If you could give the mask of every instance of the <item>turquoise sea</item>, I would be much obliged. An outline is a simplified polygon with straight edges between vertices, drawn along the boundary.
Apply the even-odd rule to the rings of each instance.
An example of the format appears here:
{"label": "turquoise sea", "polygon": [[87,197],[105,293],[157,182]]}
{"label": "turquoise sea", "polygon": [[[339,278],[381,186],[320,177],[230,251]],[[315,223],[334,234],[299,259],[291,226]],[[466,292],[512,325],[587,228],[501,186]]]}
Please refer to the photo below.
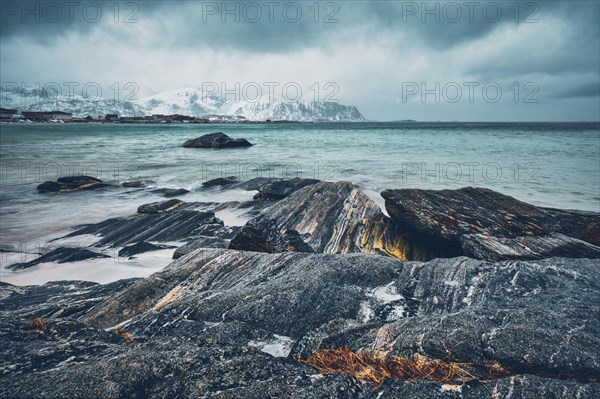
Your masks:
{"label": "turquoise sea", "polygon": [[[108,217],[133,214],[140,204],[164,199],[150,190],[156,187],[185,188],[193,192],[180,198],[185,200],[216,201],[251,199],[253,192],[206,190],[201,188],[201,182],[217,177],[234,176],[244,180],[263,175],[278,178],[308,177],[331,181],[346,180],[356,184],[382,206],[380,191],[389,188],[414,188],[445,189],[472,186],[487,187],[537,205],[595,211],[600,211],[600,125],[596,123],[400,123],[295,123],[199,125],[177,124],[8,124],[0,125],[1,152],[0,213],[2,242],[44,241],[65,234],[75,225],[102,221]],[[91,175],[119,186],[113,189],[55,195],[37,194],[36,186],[42,182],[74,174]],[[256,145],[246,149],[209,150],[181,148],[186,139],[217,131],[247,139]],[[137,179],[152,181],[147,189],[127,189],[120,186],[120,182]]]}

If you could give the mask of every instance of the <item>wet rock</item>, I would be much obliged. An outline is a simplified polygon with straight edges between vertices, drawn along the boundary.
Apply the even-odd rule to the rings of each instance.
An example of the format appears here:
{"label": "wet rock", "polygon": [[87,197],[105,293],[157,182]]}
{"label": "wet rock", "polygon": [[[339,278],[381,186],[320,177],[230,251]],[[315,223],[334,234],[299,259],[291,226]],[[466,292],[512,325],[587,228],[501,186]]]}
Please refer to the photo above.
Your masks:
{"label": "wet rock", "polygon": [[255,200],[279,200],[284,198],[296,191],[304,187],[321,182],[316,179],[309,179],[295,178],[290,180],[277,180],[263,185],[258,189],[258,193],[254,197]]}
{"label": "wet rock", "polygon": [[553,233],[559,233],[582,240],[595,245],[600,245],[600,213],[564,210],[538,207],[518,200],[512,197],[484,188],[468,187],[456,190],[425,190],[413,189],[385,190],[381,194],[385,200],[386,208],[391,218],[398,224],[435,236],[439,236],[457,242],[463,234],[482,234],[488,236],[506,238],[516,238],[522,236],[535,236]]}
{"label": "wet rock", "polygon": [[156,214],[164,212],[168,212],[173,210],[182,205],[186,203],[182,201],[177,199],[173,199],[164,201],[146,204],[140,206],[136,211],[140,214]]}
{"label": "wet rock", "polygon": [[203,187],[208,188],[218,187],[221,189],[240,189],[244,190],[251,191],[259,190],[263,185],[271,183],[280,180],[275,178],[265,177],[256,177],[249,180],[241,181],[235,176],[230,176],[228,177],[221,177],[213,179],[203,183]]}
{"label": "wet rock", "polygon": [[186,189],[181,188],[179,189],[175,189],[162,188],[158,189],[152,190],[153,193],[158,193],[163,195],[163,196],[168,198],[188,194],[190,191]]}
{"label": "wet rock", "polygon": [[123,188],[124,187],[131,188],[136,188],[143,187],[144,185],[144,183],[140,180],[134,180],[132,181],[126,181],[122,183]]}
{"label": "wet rock", "polygon": [[542,236],[525,236],[513,238],[502,238],[486,236],[481,234],[469,235],[465,235],[461,236],[460,241],[465,255],[478,259],[494,261],[507,259],[533,260],[554,257],[591,258],[600,258],[600,247],[588,243],[584,241],[556,233]]}
{"label": "wet rock", "polygon": [[187,140],[183,145],[183,147],[188,148],[230,148],[249,147],[253,145],[245,139],[241,138],[233,139],[221,132],[216,132],[218,133],[207,134],[194,139]]}
{"label": "wet rock", "polygon": [[177,259],[192,252],[201,248],[227,248],[230,240],[221,237],[211,236],[203,236],[189,242],[186,244],[176,249],[173,254],[173,259]]}
{"label": "wet rock", "polygon": [[82,281],[56,281],[36,286],[16,286],[0,282],[0,286],[4,285],[5,294],[1,299],[6,313],[10,312],[11,316],[29,320],[39,317],[45,318],[52,317],[56,318],[75,317],[82,315],[96,305],[104,301],[114,294],[127,288],[140,279],[137,278],[120,280],[110,283],[104,284]]}
{"label": "wet rock", "polygon": [[[328,253],[348,253],[357,252],[386,255],[400,259],[410,259],[425,260],[438,256],[456,256],[462,253],[458,244],[447,243],[435,238],[426,237],[421,234],[410,235],[391,223],[389,218],[385,217],[378,206],[360,190],[348,182],[320,182],[303,188],[265,209],[243,227],[241,232],[232,240],[228,248],[264,252],[280,252],[286,250],[301,250],[305,252]],[[313,251],[308,251],[307,244]]]}
{"label": "wet rock", "polygon": [[230,177],[220,178],[216,178],[202,183],[202,186],[205,187],[225,186],[230,185],[237,182],[237,180],[236,176],[228,176]]}
{"label": "wet rock", "polygon": [[249,180],[233,184],[234,185],[228,186],[231,188],[237,188],[246,190],[250,191],[259,190],[263,185],[268,184],[274,181],[277,181],[278,179],[267,177],[256,177]]}
{"label": "wet rock", "polygon": [[122,257],[128,257],[136,255],[142,253],[160,250],[164,249],[177,248],[174,246],[159,244],[155,244],[147,242],[138,242],[138,243],[124,247],[120,251],[119,249],[118,255]]}
{"label": "wet rock", "polygon": [[600,238],[600,213],[542,208],[519,201],[511,197],[488,189],[467,187],[457,190],[419,190],[415,189],[387,190],[382,192],[388,213],[395,224],[408,231],[411,235],[424,234],[439,240],[446,246],[460,243],[463,254],[480,259],[494,260],[509,259],[538,259],[555,256],[598,258]]}
{"label": "wet rock", "polygon": [[[215,217],[214,212],[208,212],[184,209],[183,205],[178,205],[174,210],[164,210],[159,213],[150,214],[145,212],[138,215],[108,219],[100,223],[88,225],[68,235],[64,238],[82,235],[98,235],[102,237],[93,244],[100,247],[108,246],[115,247],[138,243],[143,241],[166,242],[188,241],[198,236],[213,235],[224,227],[223,222]],[[164,205],[157,205],[157,208],[149,209],[163,209]]]}
{"label": "wet rock", "polygon": [[[0,338],[4,344],[0,391],[2,397],[13,397],[24,391],[33,397],[51,396],[110,397],[229,397],[242,398],[275,397],[307,398],[322,397],[355,398],[489,398],[492,391],[498,397],[537,397],[560,398],[566,396],[596,397],[600,392],[600,347],[599,328],[600,260],[554,258],[540,261],[508,261],[492,263],[465,258],[439,259],[426,263],[406,263],[386,257],[360,254],[331,255],[290,252],[273,254],[217,249],[200,249],[180,258],[162,271],[125,287],[112,287],[110,292],[95,293],[103,286],[93,285],[66,290],[74,300],[79,289],[92,299],[103,295],[107,299],[69,317],[47,317],[44,332],[32,328],[19,310],[12,311],[11,303],[27,310],[51,301],[52,295],[41,295],[47,287],[22,287],[10,296],[10,304],[0,299]],[[293,360],[294,353],[306,356],[322,348],[343,347],[405,356],[418,352],[433,357],[480,365],[495,360],[510,371],[507,377],[482,383],[477,381],[447,385],[425,381],[387,381],[377,389],[354,381],[350,376],[322,374]],[[132,338],[128,341],[113,330],[118,322]]]}
{"label": "wet rock", "polygon": [[31,261],[22,263],[16,263],[8,267],[11,269],[25,269],[39,264],[48,262],[67,263],[102,258],[109,258],[109,256],[83,248],[67,247],[60,247],[46,253],[39,257]]}
{"label": "wet rock", "polygon": [[70,176],[58,178],[56,182],[51,181],[47,181],[37,186],[38,193],[63,192],[68,192],[86,190],[93,190],[113,186],[104,182],[101,180],[93,177],[81,175],[83,176]]}

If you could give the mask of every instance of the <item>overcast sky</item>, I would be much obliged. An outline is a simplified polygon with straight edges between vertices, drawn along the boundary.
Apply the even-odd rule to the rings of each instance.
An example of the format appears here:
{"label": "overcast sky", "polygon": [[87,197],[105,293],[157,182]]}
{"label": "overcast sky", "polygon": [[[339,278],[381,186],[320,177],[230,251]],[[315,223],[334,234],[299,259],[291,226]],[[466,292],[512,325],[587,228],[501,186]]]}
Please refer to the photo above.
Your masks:
{"label": "overcast sky", "polygon": [[334,100],[356,106],[370,120],[479,121],[600,121],[600,9],[598,1],[496,1],[419,2],[387,1],[308,1],[205,2],[199,1],[52,1],[18,2],[1,0],[0,77],[3,84],[15,82],[29,86],[54,82],[63,85],[66,94],[71,81],[79,83],[74,93],[81,94],[82,86],[95,82],[102,86],[104,97],[114,98],[117,82],[121,100],[132,91],[131,81],[138,87],[137,98],[183,87],[205,87],[228,95],[255,99],[257,85],[266,97],[271,86],[273,95],[294,98],[299,86],[304,99]]}

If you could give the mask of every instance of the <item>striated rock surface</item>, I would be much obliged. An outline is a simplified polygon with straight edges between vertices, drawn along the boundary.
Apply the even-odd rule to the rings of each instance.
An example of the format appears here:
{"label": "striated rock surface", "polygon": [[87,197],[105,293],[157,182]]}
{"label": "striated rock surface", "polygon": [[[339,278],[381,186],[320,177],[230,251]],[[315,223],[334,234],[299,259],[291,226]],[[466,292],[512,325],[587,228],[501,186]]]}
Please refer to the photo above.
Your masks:
{"label": "striated rock surface", "polygon": [[[224,397],[247,398],[281,397],[300,398],[409,398],[570,397],[597,397],[600,393],[600,339],[597,332],[600,328],[600,264],[598,260],[556,258],[540,261],[507,261],[492,263],[466,258],[439,259],[426,263],[406,263],[387,257],[359,254],[332,255],[291,252],[272,254],[221,249],[203,249],[185,255],[156,275],[120,286],[85,285],[68,288],[69,283],[52,283],[41,287],[3,288],[4,294],[0,300],[0,337],[5,346],[0,374],[1,397],[113,397]],[[433,382],[389,380],[375,390],[344,375],[321,374],[294,360],[294,354],[309,355],[320,349],[344,347],[357,351],[365,350],[403,356],[418,353],[434,358],[448,358],[479,365],[495,360],[508,370],[508,376],[485,382],[472,381],[448,386]],[[67,305],[62,298],[73,297],[77,288],[85,291],[86,298],[107,298],[102,302],[92,299],[93,306],[65,315],[58,308]],[[35,328],[27,320],[46,314],[44,329]],[[39,315],[30,310],[52,301],[52,313],[46,307]],[[117,323],[122,329],[115,333]]]}
{"label": "striated rock surface", "polygon": [[232,148],[249,147],[253,145],[245,139],[241,138],[234,139],[221,132],[216,132],[218,133],[213,133],[204,135],[194,139],[187,140],[182,146],[186,148]]}
{"label": "striated rock surface", "polygon": [[218,230],[224,227],[223,222],[215,217],[214,212],[193,210],[178,206],[176,209],[155,214],[142,214],[125,217],[112,218],[99,223],[86,226],[66,236],[71,237],[82,235],[98,235],[102,237],[94,244],[98,246],[106,246],[115,247],[138,243],[143,241],[172,242],[188,240],[200,235],[213,235]]}
{"label": "striated rock surface", "polygon": [[400,259],[411,259],[426,260],[438,256],[453,256],[461,254],[459,246],[443,243],[438,239],[417,234],[412,236],[391,224],[389,219],[381,212],[380,208],[359,189],[348,182],[319,182],[304,187],[266,209],[246,224],[238,235],[232,239],[229,248],[266,252],[282,252],[287,250],[322,253],[350,253],[357,252],[377,254],[383,254]]}
{"label": "striated rock surface", "polygon": [[473,258],[494,261],[508,259],[530,260],[557,257],[600,258],[600,247],[588,243],[584,241],[556,233],[542,236],[524,236],[513,238],[504,238],[492,237],[480,234],[472,235],[465,235],[461,236],[460,240],[465,255]]}
{"label": "striated rock surface", "polygon": [[[456,190],[426,190],[412,189],[386,190],[382,192],[386,208],[394,223],[407,229],[456,243],[460,243],[465,254],[482,259],[537,259],[552,256],[583,257],[598,257],[600,238],[600,213],[542,208],[516,200],[512,197],[488,189],[468,187]],[[591,244],[586,246],[581,241]]]}

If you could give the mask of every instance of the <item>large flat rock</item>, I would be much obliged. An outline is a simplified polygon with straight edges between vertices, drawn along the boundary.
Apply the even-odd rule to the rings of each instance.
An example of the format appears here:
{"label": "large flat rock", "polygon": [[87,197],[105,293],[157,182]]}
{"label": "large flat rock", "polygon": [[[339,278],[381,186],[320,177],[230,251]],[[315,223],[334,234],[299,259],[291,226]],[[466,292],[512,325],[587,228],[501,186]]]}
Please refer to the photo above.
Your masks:
{"label": "large flat rock", "polygon": [[[19,305],[29,309],[37,307],[45,287],[22,288],[0,300],[0,333],[5,361],[0,372],[0,393],[4,397],[25,396],[114,397],[226,397],[247,398],[272,397],[397,398],[489,398],[492,392],[497,397],[594,397],[599,395],[600,357],[600,267],[598,260],[556,258],[539,261],[507,261],[492,263],[465,258],[440,259],[425,263],[400,261],[387,257],[359,254],[334,255],[291,252],[273,254],[219,249],[201,249],[185,255],[162,271],[125,287],[113,287],[107,299],[75,317],[48,316],[45,331],[38,331],[8,305],[18,297]],[[355,351],[375,350],[394,355],[420,354],[476,364],[497,361],[509,370],[509,376],[483,383],[469,382],[450,387],[429,381],[387,381],[375,391],[345,375],[324,375],[293,360],[296,353],[306,356],[318,350],[346,346]],[[132,336],[129,341],[111,329],[118,323]],[[89,293],[103,286],[80,287]],[[39,316],[28,311],[27,317]]]}
{"label": "large flat rock", "polygon": [[[409,189],[385,190],[381,194],[385,200],[386,209],[394,223],[412,231],[460,243],[464,254],[482,259],[538,259],[553,256],[582,257],[598,257],[600,238],[600,213],[544,208],[525,203],[514,198],[485,188],[466,187],[458,190],[431,190]],[[591,244],[587,246],[579,241]]]}

